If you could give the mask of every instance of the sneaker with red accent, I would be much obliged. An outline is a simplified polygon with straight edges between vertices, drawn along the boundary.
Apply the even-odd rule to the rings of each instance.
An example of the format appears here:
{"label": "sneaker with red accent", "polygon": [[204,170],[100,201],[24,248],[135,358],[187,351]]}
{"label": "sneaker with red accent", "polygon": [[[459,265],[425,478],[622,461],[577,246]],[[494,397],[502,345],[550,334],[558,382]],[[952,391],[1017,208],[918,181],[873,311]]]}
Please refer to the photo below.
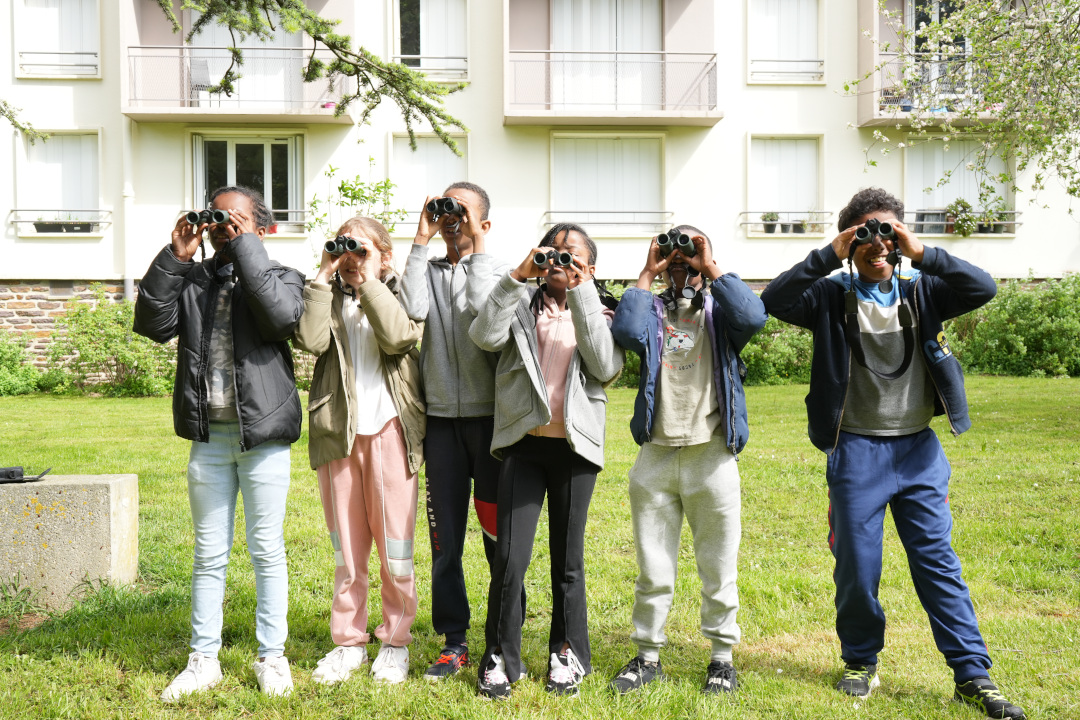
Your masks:
{"label": "sneaker with red accent", "polygon": [[423,677],[429,681],[436,682],[454,675],[463,667],[469,664],[468,648],[464,645],[447,645],[441,651],[439,657],[426,671]]}

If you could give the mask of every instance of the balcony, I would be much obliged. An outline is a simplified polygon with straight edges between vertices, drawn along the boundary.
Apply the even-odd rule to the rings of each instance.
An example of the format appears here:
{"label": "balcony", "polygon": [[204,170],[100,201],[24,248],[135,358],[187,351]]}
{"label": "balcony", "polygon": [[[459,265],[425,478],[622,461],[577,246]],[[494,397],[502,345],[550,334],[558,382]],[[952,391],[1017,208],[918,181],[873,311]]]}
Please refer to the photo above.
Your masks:
{"label": "balcony", "polygon": [[[335,118],[336,101],[348,85],[356,84],[351,78],[321,78],[308,84],[302,81],[302,70],[311,51],[301,48],[243,48],[244,64],[237,72],[241,76],[232,95],[208,92],[222,77],[232,60],[229,50],[221,47],[199,46],[133,46],[128,49],[128,94],[124,114],[141,121],[226,120],[241,122],[274,122],[286,118],[301,118],[306,123],[353,123],[348,113]],[[326,62],[333,59],[329,51],[315,55]]]}
{"label": "balcony", "polygon": [[522,124],[687,125],[714,126],[724,116],[717,108],[716,54],[710,53],[647,51],[618,52],[595,51],[510,50],[505,96],[504,124]]}
{"label": "balcony", "polygon": [[[924,120],[938,118],[965,124],[973,124],[993,117],[995,107],[987,106],[976,89],[974,70],[966,57],[944,58],[934,53],[915,53],[907,57],[900,57],[895,53],[881,53],[878,60],[879,65],[872,76],[872,88],[860,88],[859,109],[859,125],[864,127],[902,124],[910,124],[913,114]],[[977,119],[957,120],[956,113],[974,108],[977,110]]]}
{"label": "balcony", "polygon": [[75,51],[18,51],[17,78],[95,78],[100,77],[99,55],[96,51],[79,52]]}
{"label": "balcony", "polygon": [[597,237],[634,237],[655,236],[671,227],[673,212],[657,210],[549,210],[542,215],[542,225],[547,228],[560,223],[573,223],[581,226]]}
{"label": "balcony", "polygon": [[61,236],[67,239],[92,238],[100,238],[108,226],[112,224],[112,211],[107,209],[35,209],[18,208],[10,210],[8,222],[15,226],[18,237],[53,237]]}

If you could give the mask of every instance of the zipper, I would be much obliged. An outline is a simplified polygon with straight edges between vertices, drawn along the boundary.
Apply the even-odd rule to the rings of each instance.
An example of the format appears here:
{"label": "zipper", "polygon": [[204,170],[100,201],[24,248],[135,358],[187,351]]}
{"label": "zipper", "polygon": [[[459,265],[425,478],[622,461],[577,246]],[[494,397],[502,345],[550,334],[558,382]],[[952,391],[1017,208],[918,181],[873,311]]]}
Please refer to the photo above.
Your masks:
{"label": "zipper", "polygon": [[850,380],[852,360],[852,351],[849,345],[847,380],[845,384],[844,396],[842,400],[840,416],[837,422],[833,448],[829,453],[830,455],[836,449],[839,439],[839,434],[841,430],[842,420],[846,405],[846,400],[850,387]]}
{"label": "zipper", "polygon": [[[242,416],[240,409],[240,401],[238,389],[237,377],[240,372],[239,364],[236,362],[235,351],[235,335],[234,330],[237,324],[233,321],[236,310],[235,297],[230,302],[230,318],[231,326],[229,330],[230,341],[232,345],[233,363],[232,381],[233,381],[234,402],[237,412],[241,452],[246,452],[247,449],[244,436],[244,428]],[[238,284],[234,283],[232,291],[235,296]]]}
{"label": "zipper", "polygon": [[207,294],[206,305],[202,308],[203,316],[203,324],[196,381],[196,389],[197,395],[196,402],[199,421],[199,428],[202,442],[209,442],[208,396],[209,392],[207,385],[206,372],[209,361],[209,353],[213,327],[213,315],[221,288],[208,273],[208,279],[214,291]]}
{"label": "zipper", "polygon": [[449,305],[450,337],[450,341],[453,347],[454,363],[456,381],[455,385],[456,417],[461,417],[461,390],[460,359],[457,347],[455,321],[456,309],[454,303],[455,299],[454,292],[454,281],[456,277],[456,269],[461,261],[460,257],[458,263],[451,264],[451,272],[449,278],[449,288],[447,294]]}

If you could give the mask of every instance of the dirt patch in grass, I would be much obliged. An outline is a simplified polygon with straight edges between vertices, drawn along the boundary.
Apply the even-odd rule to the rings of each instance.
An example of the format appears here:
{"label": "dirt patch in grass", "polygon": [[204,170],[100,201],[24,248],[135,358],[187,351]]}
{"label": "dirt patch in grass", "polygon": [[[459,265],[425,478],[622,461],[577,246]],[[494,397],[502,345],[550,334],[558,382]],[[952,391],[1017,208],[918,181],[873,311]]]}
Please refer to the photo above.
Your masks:
{"label": "dirt patch in grass", "polygon": [[34,628],[40,625],[47,619],[46,615],[30,613],[22,615],[18,618],[0,618],[0,634],[5,634],[12,631],[19,632]]}

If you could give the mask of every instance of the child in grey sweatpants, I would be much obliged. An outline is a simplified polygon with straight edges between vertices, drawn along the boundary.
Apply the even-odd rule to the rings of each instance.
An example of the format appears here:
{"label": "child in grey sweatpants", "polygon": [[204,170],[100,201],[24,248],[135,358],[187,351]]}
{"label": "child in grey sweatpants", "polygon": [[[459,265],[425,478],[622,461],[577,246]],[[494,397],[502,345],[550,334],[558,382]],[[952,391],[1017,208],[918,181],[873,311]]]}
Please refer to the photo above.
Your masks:
{"label": "child in grey sweatpants", "polygon": [[[638,688],[662,675],[659,652],[666,639],[663,630],[673,597],[683,514],[691,527],[702,590],[701,629],[712,645],[703,692],[733,692],[737,685],[731,647],[739,641],[737,578],[737,557],[740,539],[740,479],[735,456],[744,446],[749,435],[739,352],[767,320],[762,302],[735,273],[722,273],[713,258],[709,239],[695,227],[683,225],[675,229],[691,237],[694,249],[663,254],[655,238],[636,286],[624,293],[611,328],[617,342],[642,357],[640,383],[630,430],[641,449],[628,478],[639,574],[635,589],[633,638],[639,654],[620,670],[611,685],[622,694]],[[660,274],[665,272],[670,288],[656,297],[649,289]]]}

